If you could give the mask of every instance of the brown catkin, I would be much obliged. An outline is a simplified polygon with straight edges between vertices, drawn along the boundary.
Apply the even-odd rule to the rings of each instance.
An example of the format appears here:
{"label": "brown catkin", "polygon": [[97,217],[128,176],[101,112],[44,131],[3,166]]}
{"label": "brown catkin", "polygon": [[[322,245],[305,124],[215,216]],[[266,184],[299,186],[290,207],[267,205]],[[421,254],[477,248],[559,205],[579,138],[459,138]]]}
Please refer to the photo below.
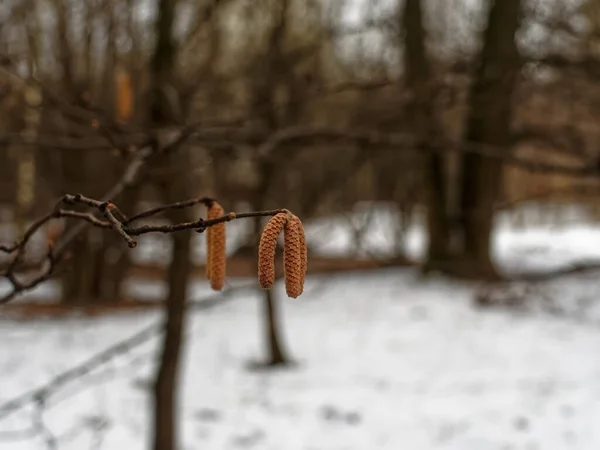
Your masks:
{"label": "brown catkin", "polygon": [[[207,280],[211,280],[211,270],[210,266],[211,256],[211,237],[214,228],[210,227],[205,230],[206,236],[206,252],[205,273]],[[215,201],[208,207],[207,216],[207,220],[216,219],[218,216],[219,209],[214,206],[218,205]]]}
{"label": "brown catkin", "polygon": [[300,219],[298,218],[301,240],[301,248],[302,252],[301,256],[302,272],[302,276],[303,284],[305,279],[307,271],[308,265],[308,252],[305,234],[304,230],[303,225]]}
{"label": "brown catkin", "polygon": [[124,121],[129,121],[133,114],[134,101],[133,100],[133,88],[131,76],[128,72],[121,70],[117,72],[116,89],[116,114],[118,119]]}
{"label": "brown catkin", "polygon": [[302,222],[297,216],[290,214],[284,228],[284,271],[286,292],[289,297],[296,298],[302,294],[307,265],[307,255],[306,242]]}
{"label": "brown catkin", "polygon": [[275,284],[275,255],[277,244],[277,240],[279,235],[282,231],[288,219],[288,213],[278,213],[269,220],[261,235],[258,252],[258,277],[261,288],[265,289],[269,289]]}
{"label": "brown catkin", "polygon": [[[218,291],[222,290],[224,283],[226,271],[226,227],[225,222],[209,227],[210,232],[208,239],[208,267],[210,284],[212,289]],[[208,218],[212,219],[220,217],[224,215],[224,209],[215,201],[208,211]]]}

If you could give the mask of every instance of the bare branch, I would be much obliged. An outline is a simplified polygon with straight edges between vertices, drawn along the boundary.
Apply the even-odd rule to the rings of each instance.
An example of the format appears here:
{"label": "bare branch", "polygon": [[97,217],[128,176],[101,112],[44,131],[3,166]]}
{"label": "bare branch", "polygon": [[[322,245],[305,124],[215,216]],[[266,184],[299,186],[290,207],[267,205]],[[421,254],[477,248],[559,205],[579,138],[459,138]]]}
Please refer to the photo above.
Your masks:
{"label": "bare branch", "polygon": [[[137,243],[132,237],[156,232],[171,233],[186,230],[194,230],[201,233],[208,228],[217,224],[243,218],[272,216],[287,211],[282,209],[237,214],[232,212],[218,218],[207,220],[201,218],[196,221],[165,225],[142,225],[134,228],[128,225],[135,220],[153,216],[161,212],[171,209],[179,209],[194,206],[200,203],[211,206],[214,200],[208,197],[199,198],[153,208],[133,216],[128,220],[115,204],[109,200],[100,201],[78,194],[66,194],[57,204],[52,211],[29,227],[24,234],[23,238],[12,246],[1,246],[0,251],[11,254],[15,253],[14,258],[2,275],[10,281],[13,287],[12,291],[0,300],[1,304],[11,300],[19,293],[31,289],[51,277],[57,263],[66,247],[87,224],[106,229],[111,228],[123,238],[131,249],[136,247]],[[24,254],[25,247],[32,237],[43,225],[52,220],[60,218],[82,219],[82,226],[74,227],[75,232],[63,240],[60,248],[55,250],[50,246],[46,258],[49,262],[47,268],[37,277],[27,283],[23,283],[16,278],[15,271]],[[106,220],[99,220],[94,214],[61,209],[57,207],[62,203],[69,205],[80,204],[93,208],[103,215]],[[129,181],[133,182],[132,177]]]}
{"label": "bare branch", "polygon": [[203,198],[198,198],[161,206],[144,211],[135,215],[124,221],[128,225],[137,220],[157,215],[168,210],[175,209],[180,209],[202,204],[206,205],[209,208],[214,200],[209,197],[201,197]]}

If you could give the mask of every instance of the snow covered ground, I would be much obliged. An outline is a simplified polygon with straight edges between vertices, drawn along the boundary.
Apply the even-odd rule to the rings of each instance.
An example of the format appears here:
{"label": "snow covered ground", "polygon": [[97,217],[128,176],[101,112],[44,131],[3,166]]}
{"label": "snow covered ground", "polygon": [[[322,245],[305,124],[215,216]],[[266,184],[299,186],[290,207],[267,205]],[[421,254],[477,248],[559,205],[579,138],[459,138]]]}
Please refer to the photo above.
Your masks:
{"label": "snow covered ground", "polygon": [[[476,287],[436,278],[422,281],[412,269],[388,269],[370,273],[309,278],[305,295],[296,300],[286,299],[279,285],[286,343],[298,366],[269,373],[248,371],[245,364],[264,355],[260,328],[260,301],[257,293],[238,294],[218,307],[191,313],[187,335],[181,389],[179,394],[182,449],[372,450],[387,449],[428,450],[446,449],[467,450],[597,450],[600,446],[600,372],[600,323],[593,314],[600,283],[594,274],[565,278],[539,287],[545,295],[555,296],[562,304],[585,304],[589,314],[580,320],[535,311],[477,310],[471,304]],[[0,450],[85,449],[132,450],[149,448],[150,399],[147,384],[153,371],[157,339],[152,339],[48,397],[42,428],[32,404],[0,421]],[[158,311],[112,317],[80,318],[27,322],[0,321],[0,417],[4,401],[47,382],[53,376],[160,319]],[[600,229],[585,225],[517,231],[503,223],[497,232],[494,246],[497,262],[507,271],[535,268],[554,268],[593,258],[600,260]],[[339,223],[314,224],[310,239],[324,241],[323,252],[343,251],[348,241]],[[385,214],[378,214],[365,247],[371,252],[384,249]],[[415,257],[422,255],[424,237],[416,225],[409,233],[406,244]],[[203,282],[193,285],[193,299],[209,294]],[[35,437],[26,431],[37,423],[41,433]],[[253,284],[255,280],[238,280],[235,284]],[[145,295],[158,288],[147,285]]]}

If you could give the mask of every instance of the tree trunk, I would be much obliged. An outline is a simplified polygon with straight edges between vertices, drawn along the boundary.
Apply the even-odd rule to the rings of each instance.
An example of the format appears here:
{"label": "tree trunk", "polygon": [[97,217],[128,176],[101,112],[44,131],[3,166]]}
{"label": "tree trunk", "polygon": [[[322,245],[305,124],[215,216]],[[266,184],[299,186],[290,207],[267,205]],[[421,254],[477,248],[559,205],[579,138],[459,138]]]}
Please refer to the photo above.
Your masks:
{"label": "tree trunk", "polygon": [[[120,237],[114,233],[106,233],[98,229],[91,228],[78,241],[74,243],[70,250],[72,257],[66,264],[67,271],[62,278],[62,303],[72,305],[83,305],[112,303],[121,300],[121,288],[130,265],[130,253]],[[65,155],[63,162],[64,178],[70,182],[62,185],[60,191],[65,192],[81,192],[90,181],[90,175],[86,168],[87,164],[84,159]],[[127,191],[118,199],[112,199],[118,202],[123,211],[133,211],[134,202],[136,197],[136,191]],[[86,210],[76,205],[76,209]],[[68,226],[75,226],[72,221]]]}
{"label": "tree trunk", "polygon": [[[470,92],[466,139],[469,144],[486,144],[510,150],[511,137],[510,132],[512,113],[512,96],[521,65],[515,37],[519,28],[522,11],[520,0],[495,0],[491,7],[484,42],[475,78]],[[489,158],[475,153],[467,153],[463,156],[462,169],[463,179],[462,183],[461,216],[464,238],[463,264],[474,278],[498,278],[490,255],[490,247],[494,213],[494,205],[500,195],[503,172],[503,165],[501,160]]]}
{"label": "tree trunk", "polygon": [[404,58],[406,87],[412,92],[412,100],[408,106],[408,116],[414,119],[414,128],[418,134],[423,152],[423,160],[425,180],[428,234],[429,240],[427,254],[427,261],[424,267],[424,271],[441,269],[447,271],[449,255],[449,223],[447,215],[445,192],[446,192],[445,161],[443,155],[433,151],[428,141],[432,135],[440,134],[441,127],[438,123],[432,101],[433,95],[433,81],[431,75],[431,69],[426,47],[426,33],[423,23],[423,16],[421,8],[421,0],[406,0],[401,15],[401,24],[405,34],[405,45]]}
{"label": "tree trunk", "polygon": [[96,304],[109,304],[119,302],[123,300],[123,295],[122,288],[128,271],[131,266],[131,259],[129,249],[123,245],[122,239],[115,240],[121,236],[111,234],[103,236],[103,246],[95,251],[94,258],[96,261],[96,271],[94,275],[92,290],[92,301]]}
{"label": "tree trunk", "polygon": [[[167,273],[168,293],[165,304],[165,330],[159,364],[154,385],[153,450],[177,450],[177,411],[176,400],[178,389],[179,365],[183,334],[185,329],[186,309],[189,283],[191,279],[192,264],[190,258],[191,231],[182,231],[171,234],[173,244],[171,261]],[[190,198],[194,189],[189,177],[178,177],[168,173],[164,169],[170,167],[176,168],[189,163],[189,152],[182,148],[175,153],[163,155],[154,161],[149,169],[160,168],[159,175],[154,175],[154,181],[160,189],[164,203],[173,203],[183,198]],[[170,210],[166,216],[171,223],[181,223],[193,220],[193,212],[189,209]]]}
{"label": "tree trunk", "polygon": [[[259,119],[262,125],[274,132],[281,126],[280,116],[293,117],[293,112],[288,111],[283,114],[278,114],[275,98],[275,91],[285,75],[292,76],[286,64],[281,46],[289,23],[288,18],[289,0],[279,0],[276,4],[278,9],[275,13],[275,22],[270,29],[266,51],[255,60],[251,80],[252,93],[251,106],[253,114]],[[277,300],[272,292],[266,291],[263,298],[264,313],[263,317],[265,334],[269,355],[269,359],[262,364],[268,367],[290,363],[280,339],[280,322],[277,312]],[[257,156],[258,160],[260,179],[259,185],[256,189],[253,204],[258,209],[262,209],[268,205],[269,194],[272,186],[271,182],[275,174],[277,162],[270,155],[265,157]],[[258,246],[261,230],[261,221],[259,217],[254,222],[254,241]]]}
{"label": "tree trunk", "polygon": [[265,311],[264,316],[265,324],[265,332],[268,344],[269,355],[266,364],[269,366],[277,366],[286,365],[290,362],[283,347],[280,332],[280,320],[278,312],[278,305],[274,294],[272,290],[265,291],[264,302]]}
{"label": "tree trunk", "polygon": [[70,249],[71,256],[66,265],[66,270],[62,278],[62,295],[61,302],[66,305],[86,305],[90,303],[92,298],[94,280],[94,276],[96,271],[96,261],[86,232],[77,241],[73,243]]}
{"label": "tree trunk", "polygon": [[[131,253],[119,235],[115,233],[106,233],[99,230],[101,233],[99,237],[103,242],[95,251],[96,266],[96,270],[93,282],[93,301],[98,304],[107,304],[123,301],[123,286],[128,272],[132,264]],[[126,190],[121,196],[119,200],[119,205],[126,214],[134,212],[135,204],[138,197],[136,190]]]}
{"label": "tree trunk", "polygon": [[[154,386],[153,450],[177,450],[177,410],[175,402],[178,385],[178,371],[181,349],[182,337],[185,325],[186,303],[191,270],[190,255],[191,236],[189,231],[172,234],[173,243],[172,260],[168,270],[168,287],[169,291],[166,301],[166,324],[161,356]],[[151,85],[147,116],[149,126],[158,127],[177,124],[180,119],[177,115],[178,109],[168,94],[174,75],[174,63],[176,59],[176,48],[173,34],[175,1],[170,0],[157,0],[158,14],[156,22],[156,44],[150,63]],[[160,188],[167,203],[172,203],[190,197],[194,190],[188,177],[177,176],[177,170],[170,174],[161,169],[155,181]],[[182,167],[178,164],[189,164],[189,154],[182,148],[175,154],[167,154],[154,161],[153,168]],[[185,210],[172,210],[168,215],[169,220],[174,223],[187,221],[190,217],[191,211]],[[163,136],[158,136],[160,142]]]}
{"label": "tree trunk", "polygon": [[155,401],[153,423],[154,437],[153,450],[175,450],[177,446],[177,420],[175,398],[177,394],[178,374],[182,337],[185,324],[186,304],[191,264],[190,263],[190,245],[191,237],[188,231],[172,234],[173,241],[172,260],[168,270],[168,279],[169,293],[166,300],[166,317],[165,333],[160,360],[160,363],[154,386],[154,397]]}

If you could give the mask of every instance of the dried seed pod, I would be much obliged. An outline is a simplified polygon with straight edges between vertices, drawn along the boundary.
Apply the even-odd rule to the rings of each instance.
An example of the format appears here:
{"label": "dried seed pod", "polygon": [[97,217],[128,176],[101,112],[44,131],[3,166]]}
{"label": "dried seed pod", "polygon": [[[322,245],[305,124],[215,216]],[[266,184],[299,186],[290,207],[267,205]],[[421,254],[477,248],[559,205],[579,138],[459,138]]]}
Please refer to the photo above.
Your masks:
{"label": "dried seed pod", "polygon": [[[209,227],[210,232],[208,239],[208,250],[207,259],[208,257],[207,269],[210,282],[212,289],[219,291],[223,288],[226,270],[226,233],[225,222]],[[214,202],[212,206],[209,208],[208,217],[210,219],[218,218],[224,215],[224,210],[218,203]]]}
{"label": "dried seed pod", "polygon": [[307,266],[307,252],[305,236],[303,226],[301,220],[296,216],[291,213],[284,227],[284,271],[286,291],[287,295],[292,298],[296,298],[302,294]]}
{"label": "dried seed pod", "polygon": [[269,289],[275,284],[275,255],[278,236],[282,231],[288,219],[288,213],[278,213],[269,220],[261,235],[258,252],[258,277],[261,288],[265,289]]}

